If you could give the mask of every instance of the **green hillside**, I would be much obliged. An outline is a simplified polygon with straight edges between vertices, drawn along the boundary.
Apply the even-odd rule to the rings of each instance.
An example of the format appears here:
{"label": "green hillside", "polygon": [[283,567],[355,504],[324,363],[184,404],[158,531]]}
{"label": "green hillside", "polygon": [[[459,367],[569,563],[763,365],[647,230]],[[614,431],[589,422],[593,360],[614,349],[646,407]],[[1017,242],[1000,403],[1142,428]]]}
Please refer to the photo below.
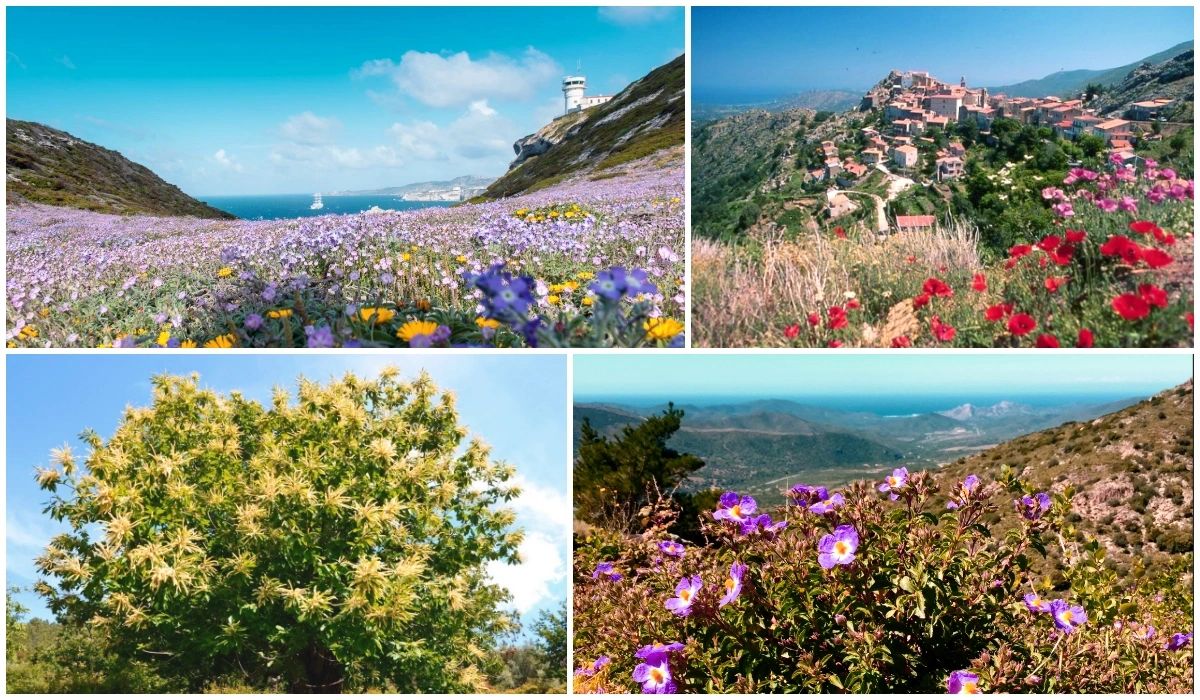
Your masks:
{"label": "green hillside", "polygon": [[1193,49],[1194,42],[1188,41],[1129,64],[1114,68],[1097,70],[1083,69],[1056,72],[1039,79],[1029,80],[1010,85],[987,88],[993,93],[1003,93],[1011,96],[1038,97],[1049,95],[1056,95],[1064,97],[1081,92],[1088,84],[1113,85],[1122,81],[1133,70],[1145,63],[1156,64],[1168,60]]}

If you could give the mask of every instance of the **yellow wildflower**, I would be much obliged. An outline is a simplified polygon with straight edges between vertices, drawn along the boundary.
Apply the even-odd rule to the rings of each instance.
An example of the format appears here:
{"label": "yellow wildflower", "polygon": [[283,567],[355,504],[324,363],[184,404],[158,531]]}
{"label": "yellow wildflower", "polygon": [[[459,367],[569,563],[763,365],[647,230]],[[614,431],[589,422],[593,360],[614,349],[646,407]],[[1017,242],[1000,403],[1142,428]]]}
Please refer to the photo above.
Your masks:
{"label": "yellow wildflower", "polygon": [[406,342],[410,342],[415,337],[419,335],[429,335],[435,332],[438,327],[437,323],[430,321],[411,320],[402,325],[396,333],[397,337]]}
{"label": "yellow wildflower", "polygon": [[582,301],[583,306],[589,307],[594,304],[594,297],[585,297]]}
{"label": "yellow wildflower", "polygon": [[482,317],[477,317],[475,320],[476,325],[481,329],[489,328],[490,329],[498,329],[501,325],[500,321],[493,319],[489,319]]}
{"label": "yellow wildflower", "polygon": [[662,317],[660,318],[650,318],[644,324],[647,339],[655,341],[669,341],[684,330],[684,325],[678,321],[671,318]]}
{"label": "yellow wildflower", "polygon": [[226,266],[221,268],[217,272],[217,276],[221,278],[225,278],[229,277],[234,273],[231,267]]}
{"label": "yellow wildflower", "polygon": [[456,262],[463,264],[467,262],[468,258],[464,255],[458,255],[456,258]]}
{"label": "yellow wildflower", "polygon": [[585,281],[593,279],[595,275],[592,272],[584,271],[577,274],[576,276],[579,280],[583,280]]}
{"label": "yellow wildflower", "polygon": [[38,314],[41,318],[45,318],[49,317],[50,313],[50,309],[45,307],[39,310]]}
{"label": "yellow wildflower", "polygon": [[359,315],[362,321],[367,322],[373,322],[377,324],[385,323],[391,320],[395,315],[395,311],[391,309],[380,307],[365,307],[359,310]]}
{"label": "yellow wildflower", "polygon": [[402,261],[407,262],[411,260],[411,255],[408,253],[403,253],[401,256]]}
{"label": "yellow wildflower", "polygon": [[156,340],[156,343],[160,346],[166,346],[170,339],[170,332],[166,330],[161,331]]}
{"label": "yellow wildflower", "polygon": [[278,309],[267,311],[267,317],[275,319],[292,317],[293,313],[293,310],[289,308]]}
{"label": "yellow wildflower", "polygon": [[551,294],[553,295],[547,295],[546,300],[547,302],[552,305],[558,304],[560,300],[560,296]]}
{"label": "yellow wildflower", "polygon": [[197,347],[197,341],[188,339],[190,340],[183,340],[180,344],[180,348],[188,349]]}
{"label": "yellow wildflower", "polygon": [[216,337],[204,343],[204,347],[209,348],[231,348],[235,346],[236,342],[236,336],[232,333],[227,333]]}

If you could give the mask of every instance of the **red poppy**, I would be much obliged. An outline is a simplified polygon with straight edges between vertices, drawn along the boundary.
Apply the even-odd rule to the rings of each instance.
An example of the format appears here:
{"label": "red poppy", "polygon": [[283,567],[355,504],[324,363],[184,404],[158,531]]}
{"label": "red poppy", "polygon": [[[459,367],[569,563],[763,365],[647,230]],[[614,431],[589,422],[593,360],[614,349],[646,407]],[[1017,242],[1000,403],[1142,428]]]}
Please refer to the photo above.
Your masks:
{"label": "red poppy", "polygon": [[1079,332],[1076,347],[1081,348],[1090,348],[1094,347],[1094,336],[1092,330],[1083,327]]}
{"label": "red poppy", "polygon": [[828,311],[828,327],[833,330],[840,329],[846,327],[848,323],[845,310],[839,306],[833,306]]}
{"label": "red poppy", "polygon": [[1066,242],[1071,243],[1079,243],[1084,241],[1087,235],[1086,231],[1080,230],[1071,230],[1069,229],[1065,231]]}
{"label": "red poppy", "polygon": [[1018,259],[1032,252],[1032,246],[1025,244],[1019,244],[1011,247],[1009,251],[1011,258]]}
{"label": "red poppy", "polygon": [[1111,302],[1113,310],[1126,320],[1136,320],[1144,317],[1148,315],[1150,310],[1149,304],[1140,296],[1128,293],[1117,296]]}
{"label": "red poppy", "polygon": [[1139,284],[1138,291],[1139,296],[1151,306],[1161,308],[1165,308],[1168,304],[1168,298],[1166,292],[1162,289],[1152,284]]}
{"label": "red poppy", "polygon": [[936,339],[941,342],[948,342],[953,340],[956,334],[956,329],[949,325],[943,324],[938,316],[934,315],[930,321],[930,328]]}
{"label": "red poppy", "polygon": [[1047,291],[1054,294],[1061,286],[1067,282],[1068,278],[1066,277],[1047,277],[1044,282],[1044,285]]}
{"label": "red poppy", "polygon": [[1129,224],[1129,230],[1135,233],[1142,234],[1152,233],[1156,230],[1161,230],[1156,224],[1150,221],[1142,220],[1134,221]]}
{"label": "red poppy", "polygon": [[1191,312],[1186,312],[1184,317],[1188,323],[1190,329],[1194,330],[1194,314]]}
{"label": "red poppy", "polygon": [[829,341],[828,347],[833,348],[839,348],[843,346],[843,342],[837,339]]}
{"label": "red poppy", "polygon": [[1062,241],[1061,237],[1054,235],[1047,235],[1036,244],[1036,247],[1047,252],[1058,248]]}
{"label": "red poppy", "polygon": [[981,273],[975,273],[973,280],[972,287],[975,291],[982,292],[987,291],[987,284],[986,277]]}
{"label": "red poppy", "polygon": [[906,336],[901,335],[893,338],[891,342],[891,348],[907,348],[912,346],[912,341]]}
{"label": "red poppy", "polygon": [[1075,249],[1074,245],[1068,244],[1063,244],[1053,251],[1048,252],[1049,259],[1059,266],[1065,266],[1071,263]]}
{"label": "red poppy", "polygon": [[1023,336],[1037,328],[1037,322],[1033,317],[1027,314],[1022,313],[1012,315],[1008,321],[1007,327],[1010,333],[1017,336]]}
{"label": "red poppy", "polygon": [[808,321],[811,326],[818,326],[821,322],[821,317],[819,313],[814,312],[809,314],[807,318]]}
{"label": "red poppy", "polygon": [[1011,304],[1002,303],[988,307],[985,312],[985,318],[989,321],[995,322],[1000,320],[1012,313],[1013,305]]}
{"label": "red poppy", "polygon": [[1170,264],[1174,260],[1171,256],[1162,250],[1155,248],[1145,248],[1141,250],[1141,259],[1152,268],[1160,268]]}
{"label": "red poppy", "polygon": [[1040,348],[1056,348],[1060,347],[1059,341],[1054,335],[1048,334],[1040,334],[1035,341],[1035,347]]}
{"label": "red poppy", "polygon": [[923,293],[914,297],[912,302],[914,310],[922,307],[928,304],[931,298],[928,293]]}
{"label": "red poppy", "polygon": [[784,330],[784,334],[787,339],[794,339],[798,336],[800,332],[800,328],[799,324],[789,324]]}
{"label": "red poppy", "polygon": [[1175,245],[1176,239],[1172,234],[1164,232],[1160,229],[1156,229],[1154,233],[1155,240],[1164,245],[1171,246]]}
{"label": "red poppy", "polygon": [[924,282],[923,291],[926,294],[939,297],[953,297],[953,290],[949,285],[937,278],[930,277]]}
{"label": "red poppy", "polygon": [[837,226],[834,231],[836,238],[843,239],[847,238],[845,229],[841,226]]}
{"label": "red poppy", "polygon": [[861,307],[861,303],[856,298],[852,298],[847,301],[846,306],[848,310],[855,310]]}
{"label": "red poppy", "polygon": [[1004,266],[1006,270],[1010,270],[1016,266],[1018,262],[1018,258],[1008,258],[1006,261]]}
{"label": "red poppy", "polygon": [[1141,250],[1140,246],[1126,237],[1118,235],[1112,235],[1099,249],[1102,255],[1113,257],[1120,257],[1126,262],[1130,264],[1135,264],[1141,256]]}

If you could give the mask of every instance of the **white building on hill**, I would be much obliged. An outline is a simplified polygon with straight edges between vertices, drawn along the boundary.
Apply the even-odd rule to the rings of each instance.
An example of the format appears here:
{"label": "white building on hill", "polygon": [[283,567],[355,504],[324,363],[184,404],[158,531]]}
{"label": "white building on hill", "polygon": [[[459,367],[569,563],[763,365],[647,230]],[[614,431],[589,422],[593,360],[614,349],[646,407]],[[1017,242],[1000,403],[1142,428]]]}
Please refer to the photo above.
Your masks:
{"label": "white building on hill", "polygon": [[586,95],[586,78],[582,76],[567,76],[563,78],[562,88],[564,96],[564,114],[585,109],[602,104],[612,99],[613,95],[600,95],[590,96]]}

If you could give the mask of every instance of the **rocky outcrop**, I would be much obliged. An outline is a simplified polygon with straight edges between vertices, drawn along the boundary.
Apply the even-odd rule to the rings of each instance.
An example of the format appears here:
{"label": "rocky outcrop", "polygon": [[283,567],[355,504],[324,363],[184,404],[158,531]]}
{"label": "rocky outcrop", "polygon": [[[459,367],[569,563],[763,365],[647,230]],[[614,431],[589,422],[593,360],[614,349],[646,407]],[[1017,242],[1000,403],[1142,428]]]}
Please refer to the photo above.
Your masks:
{"label": "rocky outcrop", "polygon": [[1092,105],[1099,113],[1120,116],[1135,102],[1159,98],[1173,99],[1175,103],[1166,111],[1168,115],[1188,103],[1194,102],[1194,52],[1190,50],[1158,64],[1143,64],[1135,68],[1121,81],[1096,99]]}

